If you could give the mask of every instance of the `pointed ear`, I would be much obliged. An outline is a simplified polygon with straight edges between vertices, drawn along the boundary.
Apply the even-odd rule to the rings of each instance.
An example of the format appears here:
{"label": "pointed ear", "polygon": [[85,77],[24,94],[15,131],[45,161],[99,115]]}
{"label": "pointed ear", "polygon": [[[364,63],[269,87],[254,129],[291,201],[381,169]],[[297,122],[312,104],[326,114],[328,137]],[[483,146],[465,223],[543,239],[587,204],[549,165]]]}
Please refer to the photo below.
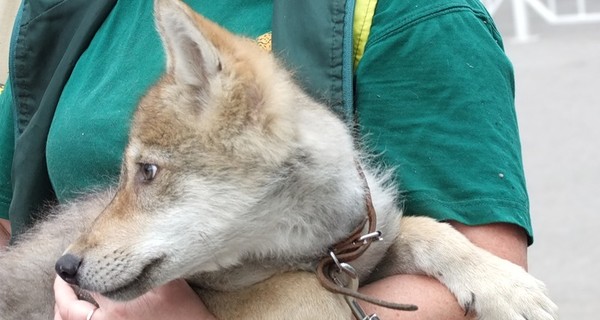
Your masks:
{"label": "pointed ear", "polygon": [[173,76],[178,83],[201,87],[206,86],[208,81],[221,70],[221,64],[217,48],[203,34],[195,19],[195,14],[189,7],[178,0],[155,0],[154,5],[156,25],[165,49],[167,64],[167,73]]}

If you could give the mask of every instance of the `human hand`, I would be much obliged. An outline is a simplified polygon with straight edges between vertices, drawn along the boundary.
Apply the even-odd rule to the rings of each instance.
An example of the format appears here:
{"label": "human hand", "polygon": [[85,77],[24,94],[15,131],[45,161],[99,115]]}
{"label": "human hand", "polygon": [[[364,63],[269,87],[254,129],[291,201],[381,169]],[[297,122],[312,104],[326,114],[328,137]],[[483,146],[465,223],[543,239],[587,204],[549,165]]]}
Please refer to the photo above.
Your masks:
{"label": "human hand", "polygon": [[[99,295],[93,295],[100,307],[93,313],[92,320],[134,320],[173,319],[216,320],[215,316],[208,311],[199,297],[184,280],[175,280],[155,289],[136,299],[128,302],[115,302]],[[54,320],[86,320],[92,310],[97,309],[94,304],[79,299],[71,287],[61,278],[57,277],[54,284],[54,290],[56,303]]]}

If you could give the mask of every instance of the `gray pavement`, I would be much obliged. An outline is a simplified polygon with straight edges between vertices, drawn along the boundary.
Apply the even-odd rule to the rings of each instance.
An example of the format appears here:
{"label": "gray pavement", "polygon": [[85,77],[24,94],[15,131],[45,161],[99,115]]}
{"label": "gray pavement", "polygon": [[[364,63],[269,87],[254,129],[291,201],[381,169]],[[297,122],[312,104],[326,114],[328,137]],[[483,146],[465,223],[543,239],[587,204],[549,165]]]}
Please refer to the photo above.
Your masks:
{"label": "gray pavement", "polygon": [[530,272],[546,282],[552,296],[560,307],[561,319],[593,320],[600,319],[600,179],[600,23],[568,26],[550,26],[539,19],[534,19],[530,28],[536,39],[526,43],[519,43],[512,40],[513,32],[509,5],[507,10],[501,10],[494,16],[504,37],[506,49],[513,62],[516,71],[517,105],[522,142],[524,162],[530,197],[535,236],[535,242],[530,249]]}

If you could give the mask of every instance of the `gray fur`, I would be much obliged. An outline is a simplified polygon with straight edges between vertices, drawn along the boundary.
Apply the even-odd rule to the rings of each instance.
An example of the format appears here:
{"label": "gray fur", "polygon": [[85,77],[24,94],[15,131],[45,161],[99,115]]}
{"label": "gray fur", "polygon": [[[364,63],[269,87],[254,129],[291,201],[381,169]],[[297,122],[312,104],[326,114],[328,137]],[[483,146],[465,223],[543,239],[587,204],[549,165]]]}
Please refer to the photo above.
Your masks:
{"label": "gray fur", "polygon": [[0,251],[0,306],[0,318],[4,320],[15,319],[52,319],[54,304],[54,295],[52,289],[53,283],[56,276],[54,269],[55,262],[68,246],[73,241],[90,226],[95,217],[100,213],[112,197],[113,192],[109,190],[104,192],[91,194],[79,200],[51,209],[46,220],[39,222],[30,230],[19,238],[15,245],[8,247],[6,251]]}

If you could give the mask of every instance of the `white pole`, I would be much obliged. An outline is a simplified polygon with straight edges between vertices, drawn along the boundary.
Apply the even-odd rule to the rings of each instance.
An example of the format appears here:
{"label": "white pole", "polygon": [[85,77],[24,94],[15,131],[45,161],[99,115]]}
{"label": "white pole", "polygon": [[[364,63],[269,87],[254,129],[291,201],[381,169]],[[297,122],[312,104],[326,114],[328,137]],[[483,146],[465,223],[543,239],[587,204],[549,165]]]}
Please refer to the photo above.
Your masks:
{"label": "white pole", "polygon": [[548,1],[548,6],[549,10],[550,10],[554,13],[556,14],[557,13],[557,9],[556,0],[548,0],[547,3]]}
{"label": "white pole", "polygon": [[584,0],[577,0],[577,11],[579,15],[585,15],[586,13],[586,1]]}
{"label": "white pole", "polygon": [[529,32],[529,22],[528,18],[526,5],[525,0],[512,0],[513,12],[515,30],[516,36],[516,40],[520,42],[526,42],[532,40]]}
{"label": "white pole", "polygon": [[16,14],[17,10],[19,7],[20,1],[14,0],[5,0],[7,1],[0,0],[0,83],[4,83],[7,78],[8,74],[8,51],[11,33],[12,33],[12,28]]}

